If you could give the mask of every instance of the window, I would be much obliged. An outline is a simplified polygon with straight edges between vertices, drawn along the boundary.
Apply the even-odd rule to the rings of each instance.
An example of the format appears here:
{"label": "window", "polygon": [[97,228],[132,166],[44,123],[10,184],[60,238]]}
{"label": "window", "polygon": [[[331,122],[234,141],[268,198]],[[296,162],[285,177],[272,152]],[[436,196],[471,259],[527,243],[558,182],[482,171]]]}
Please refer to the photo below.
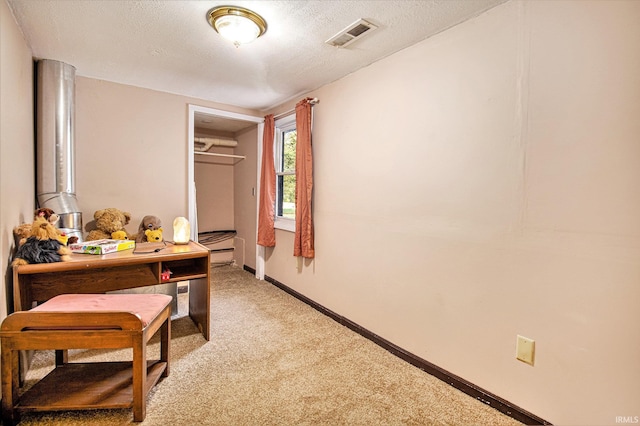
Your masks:
{"label": "window", "polygon": [[296,178],[295,174],[297,134],[296,127],[295,114],[288,116],[275,121],[275,147],[274,152],[275,158],[276,180],[276,188],[275,227],[283,230],[295,231],[295,218]]}

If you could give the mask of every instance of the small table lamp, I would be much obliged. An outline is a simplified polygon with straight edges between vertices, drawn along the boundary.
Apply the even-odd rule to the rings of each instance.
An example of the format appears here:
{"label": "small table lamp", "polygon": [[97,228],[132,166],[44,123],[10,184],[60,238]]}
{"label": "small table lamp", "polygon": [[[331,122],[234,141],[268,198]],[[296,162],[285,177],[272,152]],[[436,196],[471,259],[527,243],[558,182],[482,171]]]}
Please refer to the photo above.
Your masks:
{"label": "small table lamp", "polygon": [[188,244],[190,239],[190,225],[187,219],[183,217],[176,217],[173,223],[173,231],[174,229],[173,239],[175,244]]}

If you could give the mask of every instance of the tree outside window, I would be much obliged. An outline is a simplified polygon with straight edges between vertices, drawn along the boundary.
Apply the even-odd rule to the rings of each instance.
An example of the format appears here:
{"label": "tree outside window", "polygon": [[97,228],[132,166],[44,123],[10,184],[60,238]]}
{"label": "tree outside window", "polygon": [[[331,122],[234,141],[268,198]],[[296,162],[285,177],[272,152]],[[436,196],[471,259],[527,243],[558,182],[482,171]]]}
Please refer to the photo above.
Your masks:
{"label": "tree outside window", "polygon": [[276,227],[278,227],[278,220],[283,220],[289,222],[289,226],[295,223],[296,205],[296,179],[295,174],[297,133],[296,128],[295,115],[276,122],[276,144],[275,148],[276,164],[276,174],[277,182],[276,187],[277,191],[276,198]]}
{"label": "tree outside window", "polygon": [[283,151],[283,171],[291,174],[283,175],[282,206],[282,212],[281,216],[288,218],[295,219],[295,185],[296,181],[295,174],[296,148],[297,133],[294,129],[293,131],[284,132]]}

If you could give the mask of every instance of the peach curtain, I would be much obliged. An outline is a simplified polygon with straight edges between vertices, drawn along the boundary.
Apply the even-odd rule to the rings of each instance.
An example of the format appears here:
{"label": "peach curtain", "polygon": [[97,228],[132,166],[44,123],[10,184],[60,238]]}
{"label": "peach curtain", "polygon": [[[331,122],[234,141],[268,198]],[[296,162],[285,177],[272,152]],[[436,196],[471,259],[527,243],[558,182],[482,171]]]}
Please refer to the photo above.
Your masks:
{"label": "peach curtain", "polygon": [[260,184],[260,195],[257,244],[267,247],[275,247],[275,234],[274,222],[275,216],[276,176],[274,162],[274,143],[275,123],[273,114],[268,114],[265,118],[263,136],[263,141],[262,162]]}
{"label": "peach curtain", "polygon": [[305,258],[315,258],[312,210],[313,172],[312,151],[311,134],[312,112],[311,98],[306,98],[296,104],[296,128],[297,132],[296,153],[296,226],[294,240],[294,256],[301,256]]}

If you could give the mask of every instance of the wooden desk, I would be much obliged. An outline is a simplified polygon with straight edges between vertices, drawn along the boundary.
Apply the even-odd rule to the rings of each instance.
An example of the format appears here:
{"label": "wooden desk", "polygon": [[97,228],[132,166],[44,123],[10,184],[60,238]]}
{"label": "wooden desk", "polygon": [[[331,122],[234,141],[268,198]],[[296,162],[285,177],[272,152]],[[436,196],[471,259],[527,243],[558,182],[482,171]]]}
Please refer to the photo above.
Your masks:
{"label": "wooden desk", "polygon": [[[76,293],[104,293],[109,291],[127,289],[180,281],[189,280],[189,315],[202,333],[206,340],[210,340],[210,253],[207,248],[196,242],[191,241],[186,245],[177,245],[168,242],[160,251],[148,254],[145,245],[149,244],[153,248],[158,247],[157,243],[149,243],[137,244],[136,253],[131,249],[105,255],[71,254],[72,260],[68,262],[24,265],[13,267],[13,283],[14,311],[31,310],[34,302],[41,303],[59,294]],[[161,273],[166,266],[172,273],[168,280],[161,280]]]}

